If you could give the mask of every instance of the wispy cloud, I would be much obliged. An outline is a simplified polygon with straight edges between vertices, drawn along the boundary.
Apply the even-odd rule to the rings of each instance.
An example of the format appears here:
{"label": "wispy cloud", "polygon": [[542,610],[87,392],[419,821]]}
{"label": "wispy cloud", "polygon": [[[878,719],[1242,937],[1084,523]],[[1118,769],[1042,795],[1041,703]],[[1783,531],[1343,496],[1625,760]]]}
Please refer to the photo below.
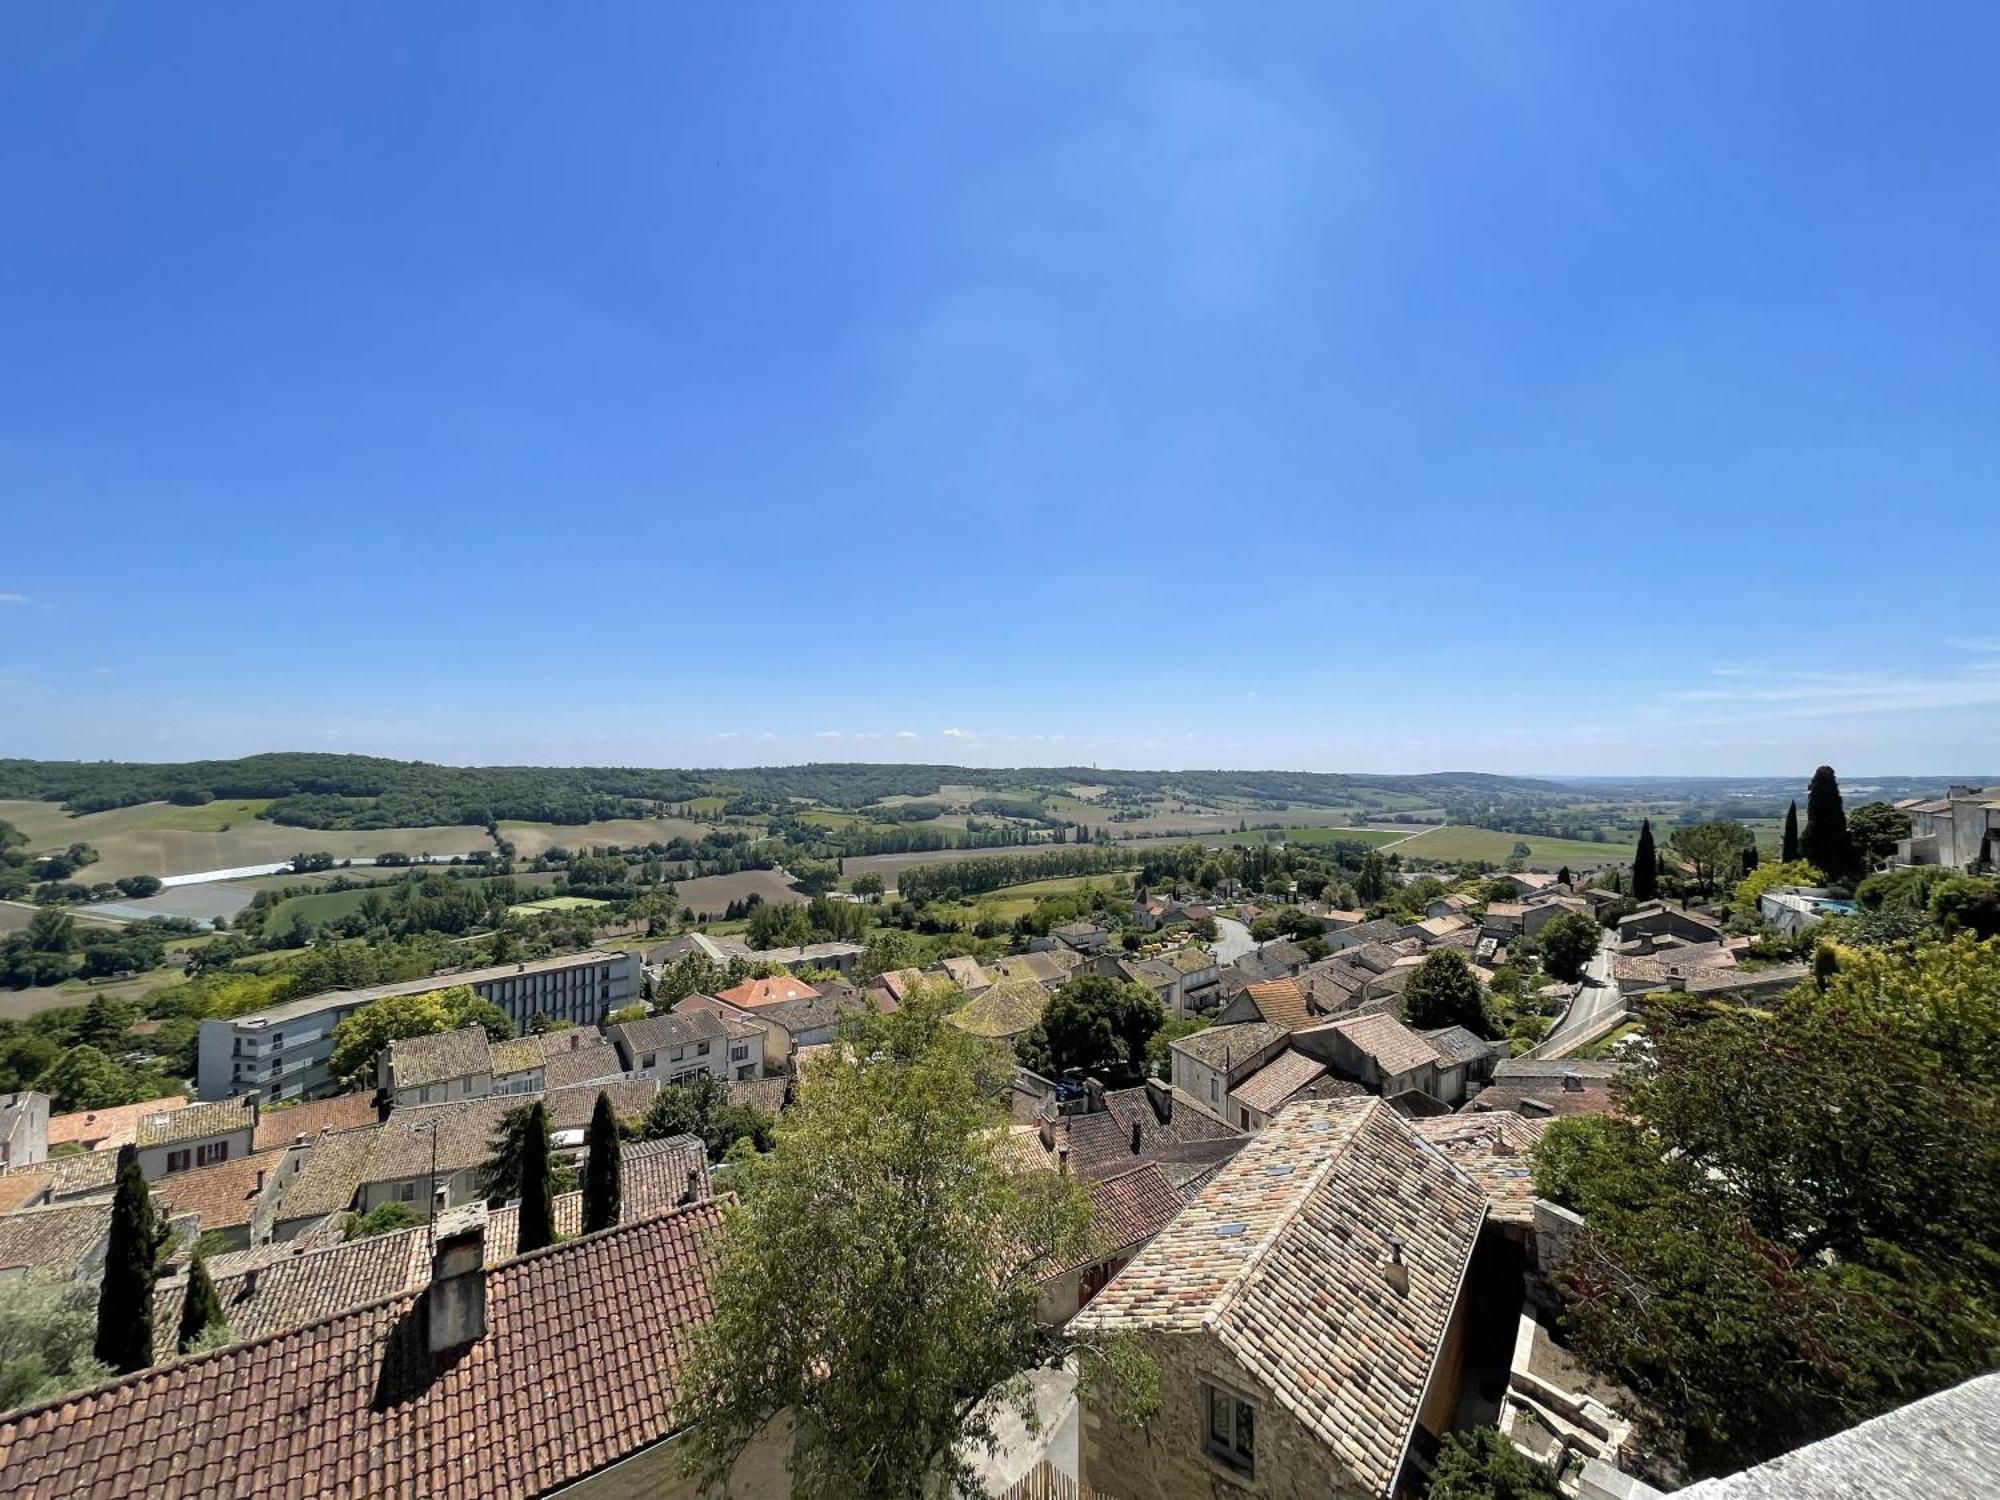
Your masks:
{"label": "wispy cloud", "polygon": [[895,733],[894,737],[899,740],[910,741],[917,740],[919,736],[916,732],[907,730],[900,730]]}
{"label": "wispy cloud", "polygon": [[961,728],[951,727],[940,731],[942,737],[949,739],[963,740],[972,738],[971,732]]}
{"label": "wispy cloud", "polygon": [[1984,637],[1976,638],[1954,637],[1948,639],[1945,643],[1948,647],[1961,651],[1977,653],[2000,654],[2000,637]]}
{"label": "wispy cloud", "polygon": [[28,605],[31,601],[27,595],[16,592],[0,592],[0,605]]}

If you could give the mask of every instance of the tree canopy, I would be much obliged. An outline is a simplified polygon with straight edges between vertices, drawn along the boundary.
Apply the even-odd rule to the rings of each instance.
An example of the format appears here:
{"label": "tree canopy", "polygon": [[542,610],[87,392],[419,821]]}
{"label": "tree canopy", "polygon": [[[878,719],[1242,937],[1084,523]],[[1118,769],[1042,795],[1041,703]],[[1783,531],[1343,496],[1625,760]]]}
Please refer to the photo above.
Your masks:
{"label": "tree canopy", "polygon": [[1051,998],[1041,1018],[1017,1043],[1017,1054],[1028,1068],[1052,1078],[1074,1069],[1090,1075],[1135,1079],[1143,1074],[1149,1041],[1167,1018],[1156,996],[1146,986],[1101,975],[1085,975],[1066,982]]}
{"label": "tree canopy", "polygon": [[1555,979],[1572,984],[1581,978],[1588,963],[1598,950],[1603,933],[1597,921],[1589,913],[1565,911],[1545,924],[1537,936],[1538,949],[1544,966]]}
{"label": "tree canopy", "polygon": [[94,1355],[114,1372],[127,1373],[146,1367],[153,1361],[153,1297],[159,1253],[168,1236],[168,1228],[154,1206],[133,1145],[126,1145],[119,1150],[116,1182],[100,1289]]}
{"label": "tree canopy", "polygon": [[690,1468],[711,1482],[720,1480],[736,1454],[780,1412],[798,1417],[790,1491],[804,1500],[972,1492],[976,1481],[963,1455],[992,1435],[1001,1412],[1024,1402],[1023,1371],[1063,1356],[1067,1341],[1036,1319],[1039,1280],[1085,1244],[1089,1200],[1071,1178],[1011,1168],[1001,1146],[1002,1115],[981,1081],[992,1071],[987,1045],[948,1023],[946,997],[922,990],[895,1014],[851,1021],[848,1044],[801,1077],[796,1103],[776,1122],[772,1152],[742,1165],[742,1202],[728,1210],[714,1287],[716,1315],[698,1335],[683,1394]]}
{"label": "tree canopy", "polygon": [[1771,1011],[1695,1008],[1653,1016],[1650,1055],[1616,1084],[1620,1118],[1555,1122],[1535,1152],[1538,1190],[1582,1213],[1588,1226],[1559,1275],[1579,1352],[1642,1396],[1698,1471],[1743,1467],[2000,1363],[2000,945],[1964,937],[1920,946],[1835,951],[1824,986],[1801,985]]}
{"label": "tree canopy", "polygon": [[1491,1035],[1493,1029],[1485,1011],[1479,980],[1464,952],[1456,948],[1436,948],[1423,959],[1402,991],[1409,1025],[1423,1030],[1455,1025],[1463,1026],[1483,1037]]}
{"label": "tree canopy", "polygon": [[1805,825],[1800,836],[1799,855],[1825,872],[1831,879],[1844,881],[1859,873],[1839,785],[1833,767],[1822,765],[1815,772],[1809,784]]}
{"label": "tree canopy", "polygon": [[478,996],[469,986],[455,985],[417,994],[388,996],[369,1003],[335,1026],[328,1066],[333,1075],[354,1087],[366,1087],[374,1083],[379,1056],[392,1040],[438,1034],[477,1024],[483,1026],[495,1041],[513,1036],[513,1026],[504,1012]]}
{"label": "tree canopy", "polygon": [[1635,851],[1631,894],[1637,902],[1653,901],[1658,895],[1658,858],[1649,818],[1643,819]]}

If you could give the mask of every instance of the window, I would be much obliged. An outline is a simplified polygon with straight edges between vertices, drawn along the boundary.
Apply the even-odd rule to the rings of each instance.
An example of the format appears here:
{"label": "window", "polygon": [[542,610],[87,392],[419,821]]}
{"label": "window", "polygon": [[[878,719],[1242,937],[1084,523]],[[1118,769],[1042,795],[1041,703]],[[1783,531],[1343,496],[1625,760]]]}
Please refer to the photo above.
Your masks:
{"label": "window", "polygon": [[418,1187],[414,1180],[400,1183],[396,1189],[397,1201],[404,1203],[414,1203]]}
{"label": "window", "polygon": [[1211,1075],[1209,1081],[1209,1090],[1211,1103],[1220,1103],[1219,1083],[1215,1076]]}
{"label": "window", "polygon": [[747,1043],[732,1044],[730,1051],[730,1057],[732,1061],[742,1061],[748,1057],[749,1051]]}
{"label": "window", "polygon": [[228,1160],[229,1148],[227,1140],[198,1147],[195,1154],[197,1165],[208,1165]]}
{"label": "window", "polygon": [[170,1150],[167,1157],[166,1172],[171,1173],[188,1170],[192,1163],[190,1150]]}
{"label": "window", "polygon": [[1204,1450],[1207,1455],[1232,1470],[1246,1477],[1254,1476],[1255,1448],[1255,1416],[1252,1406],[1224,1389],[1205,1386],[1207,1401],[1207,1428]]}
{"label": "window", "polygon": [[1248,1108],[1239,1106],[1239,1127],[1247,1131],[1250,1127],[1250,1112]]}
{"label": "window", "polygon": [[697,1056],[705,1056],[709,1055],[710,1049],[710,1043],[707,1041],[700,1041],[697,1047]]}

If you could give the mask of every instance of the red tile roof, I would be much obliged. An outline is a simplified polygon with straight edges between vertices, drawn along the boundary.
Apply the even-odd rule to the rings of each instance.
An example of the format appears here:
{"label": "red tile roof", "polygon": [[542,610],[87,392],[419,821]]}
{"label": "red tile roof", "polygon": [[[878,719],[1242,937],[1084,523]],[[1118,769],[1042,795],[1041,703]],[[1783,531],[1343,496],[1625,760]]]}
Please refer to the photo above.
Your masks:
{"label": "red tile roof", "polygon": [[747,980],[731,988],[718,991],[715,997],[730,1005],[746,1009],[815,996],[819,993],[813,986],[790,975]]}
{"label": "red tile roof", "polygon": [[1072,1270],[1149,1241],[1180,1212],[1184,1199],[1179,1189],[1157,1163],[1149,1163],[1131,1171],[1093,1183],[1090,1188],[1093,1212],[1088,1241],[1090,1249],[1061,1270]]}
{"label": "red tile roof", "polygon": [[172,1174],[151,1185],[151,1197],[172,1217],[197,1213],[202,1232],[243,1227],[249,1224],[265,1174],[275,1171],[285,1154],[283,1148],[254,1154],[217,1165]]}
{"label": "red tile roof", "polygon": [[181,1108],[188,1103],[186,1095],[169,1096],[118,1107],[52,1116],[48,1123],[47,1143],[50,1147],[67,1143],[80,1143],[104,1149],[115,1149],[134,1140],[139,1122],[147,1116]]}
{"label": "red tile roof", "polygon": [[539,1494],[572,1483],[675,1432],[676,1371],[692,1330],[711,1314],[709,1238],[722,1222],[719,1205],[705,1203],[521,1257],[487,1272],[487,1333],[464,1349],[436,1358],[426,1348],[421,1293],[403,1293],[286,1333],[151,1370],[0,1419],[0,1492],[21,1496],[167,1500],[260,1493],[361,1500],[414,1494],[472,1500]]}
{"label": "red tile roof", "polygon": [[317,1136],[326,1129],[341,1130],[360,1128],[377,1123],[379,1116],[371,1092],[343,1094],[275,1109],[267,1107],[260,1116],[254,1139],[254,1147],[260,1151],[290,1144],[299,1135]]}

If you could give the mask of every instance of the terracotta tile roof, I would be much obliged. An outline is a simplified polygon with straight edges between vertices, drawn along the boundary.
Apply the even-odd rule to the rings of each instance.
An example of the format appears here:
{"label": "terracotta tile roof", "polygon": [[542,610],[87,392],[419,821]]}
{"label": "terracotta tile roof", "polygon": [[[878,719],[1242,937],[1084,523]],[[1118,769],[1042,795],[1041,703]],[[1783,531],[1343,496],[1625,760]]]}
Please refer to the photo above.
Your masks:
{"label": "terracotta tile roof", "polygon": [[289,1144],[300,1134],[316,1136],[326,1129],[341,1130],[355,1129],[378,1123],[378,1115],[372,1093],[349,1093],[275,1109],[267,1107],[261,1112],[254,1140],[255,1149],[262,1150]]}
{"label": "terracotta tile roof", "polygon": [[952,956],[939,961],[951,981],[967,991],[985,987],[991,982],[983,967],[976,958],[968,956]]}
{"label": "terracotta tile roof", "polygon": [[1446,1064],[1463,1064],[1477,1062],[1506,1054],[1506,1044],[1488,1041],[1460,1024],[1421,1032],[1422,1037],[1436,1049]]}
{"label": "terracotta tile roof", "polygon": [[[229,1257],[216,1257],[208,1263],[234,1341],[254,1340],[421,1287],[429,1278],[431,1250],[428,1226],[322,1247],[307,1247],[294,1242],[260,1248],[261,1258],[245,1256],[254,1263],[237,1267]],[[185,1271],[155,1286],[155,1357],[168,1358],[168,1342],[177,1331],[187,1284]]]}
{"label": "terracotta tile roof", "polygon": [[1528,1149],[1540,1138],[1548,1123],[1547,1119],[1531,1120],[1506,1110],[1472,1115],[1453,1115],[1412,1121],[1412,1129],[1449,1159],[1488,1195],[1490,1217],[1497,1221],[1521,1224],[1532,1223],[1535,1190]]}
{"label": "terracotta tile roof", "polygon": [[[599,1092],[608,1096],[614,1115],[621,1121],[635,1120],[643,1116],[659,1093],[660,1084],[657,1079],[609,1079],[551,1091],[543,1095],[550,1129],[556,1131],[587,1128]],[[533,1101],[535,1095],[513,1095],[515,1103]]]}
{"label": "terracotta tile roof", "polygon": [[517,1038],[506,1041],[491,1043],[489,1047],[490,1069],[495,1076],[500,1076],[531,1072],[546,1065],[544,1050],[530,1038]]}
{"label": "terracotta tile roof", "polygon": [[544,1053],[544,1082],[549,1089],[558,1089],[616,1076],[623,1071],[623,1064],[616,1047],[607,1042],[597,1041],[577,1050]]}
{"label": "terracotta tile roof", "polygon": [[1248,1080],[1231,1091],[1231,1100],[1267,1114],[1275,1113],[1295,1092],[1313,1081],[1326,1071],[1323,1063],[1296,1050],[1287,1050],[1260,1069]]}
{"label": "terracotta tile roof", "polygon": [[[1122,1175],[1145,1163],[1157,1163],[1178,1185],[1233,1155],[1249,1137],[1191,1106],[1173,1108],[1170,1119],[1162,1119],[1145,1086],[1107,1092],[1103,1112],[1058,1117],[1049,1125],[1055,1148],[1042,1146],[1038,1127],[1023,1126],[1012,1133],[1012,1145],[1027,1167],[1054,1169],[1060,1165],[1059,1147],[1067,1146],[1069,1170],[1081,1180],[1094,1181]],[[1138,1127],[1139,1150],[1133,1151],[1133,1128]]]}
{"label": "terracotta tile roof", "polygon": [[706,1203],[521,1257],[486,1272],[487,1333],[461,1351],[439,1359],[425,1350],[421,1296],[407,1292],[297,1329],[154,1369],[0,1420],[0,1488],[13,1494],[182,1500],[259,1492],[365,1500],[404,1495],[453,1496],[457,1500],[540,1494],[575,1481],[673,1433],[677,1367],[693,1330],[710,1316],[711,1235],[720,1227],[720,1208]]}
{"label": "terracotta tile roof", "polygon": [[1093,1211],[1087,1250],[1051,1274],[1062,1275],[1150,1240],[1181,1210],[1184,1200],[1181,1192],[1157,1163],[1150,1163],[1092,1183],[1090,1193]]}
{"label": "terracotta tile roof", "polygon": [[899,1005],[924,981],[924,975],[914,967],[882,972],[872,983],[886,990],[891,999]]}
{"label": "terracotta tile roof", "polygon": [[718,991],[716,997],[734,1006],[749,1009],[778,1002],[804,998],[818,994],[812,985],[787,974],[765,978],[750,979],[730,988]]}
{"label": "terracotta tile roof", "polygon": [[0,1174],[0,1214],[10,1213],[44,1197],[51,1186],[52,1174],[38,1164],[33,1167],[12,1169]]}
{"label": "terracotta tile roof", "polygon": [[1288,1031],[1308,1025],[1309,1017],[1304,991],[1296,979],[1290,977],[1250,984],[1246,992],[1263,1019]]}
{"label": "terracotta tile roof", "polygon": [[1064,982],[1072,971],[1083,963],[1082,956],[1070,950],[1054,949],[1045,951],[1003,957],[988,966],[989,976],[995,979],[1026,978],[1052,988]]}
{"label": "terracotta tile roof", "polygon": [[227,1134],[234,1131],[252,1129],[254,1122],[251,1103],[242,1097],[225,1100],[197,1103],[178,1108],[146,1114],[137,1121],[134,1140],[142,1148],[171,1144]]}
{"label": "terracotta tile roof", "polygon": [[639,1021],[613,1025],[609,1032],[621,1052],[636,1067],[644,1054],[670,1053],[673,1048],[694,1046],[704,1041],[711,1043],[744,1033],[749,1023],[699,1008],[653,1016]]}
{"label": "terracotta tile roof", "polygon": [[565,1052],[585,1049],[605,1040],[603,1032],[595,1024],[580,1023],[545,1032],[527,1032],[519,1040],[535,1044],[549,1060]]}
{"label": "terracotta tile roof", "polygon": [[1049,1003],[1050,991],[1032,979],[1004,979],[993,985],[950,1016],[952,1024],[976,1036],[994,1039],[1011,1038],[1027,1031],[1040,1020]]}
{"label": "terracotta tile roof", "polygon": [[83,1111],[51,1116],[48,1125],[47,1141],[50,1148],[60,1144],[80,1144],[113,1151],[118,1147],[133,1142],[140,1121],[147,1116],[179,1109],[189,1103],[185,1095],[175,1095],[94,1111]]}
{"label": "terracotta tile roof", "polygon": [[[101,1245],[108,1231],[111,1208],[109,1199],[94,1199],[75,1203],[34,1208],[0,1216],[0,1271],[39,1270],[63,1276],[74,1275]],[[7,1489],[0,1482],[0,1493]]]}
{"label": "terracotta tile roof", "polygon": [[746,1103],[768,1115],[776,1116],[783,1108],[789,1080],[781,1076],[768,1076],[761,1078],[729,1082],[727,1086],[731,1103]]}
{"label": "terracotta tile roof", "polygon": [[67,1154],[25,1167],[17,1167],[0,1173],[0,1212],[9,1212],[36,1201],[63,1201],[111,1191],[116,1185],[117,1152],[102,1150]]}
{"label": "terracotta tile roof", "polygon": [[1181,1051],[1201,1063],[1219,1069],[1227,1065],[1232,1069],[1284,1037],[1285,1030],[1266,1021],[1257,1021],[1209,1027],[1169,1043],[1171,1049]]}
{"label": "terracotta tile roof", "polygon": [[473,1025],[446,1032],[392,1040],[387,1049],[388,1076],[393,1087],[399,1089],[423,1086],[493,1071],[490,1040],[483,1027]]}
{"label": "terracotta tile roof", "polygon": [[1601,1083],[1591,1083],[1573,1090],[1547,1080],[1531,1080],[1513,1083],[1499,1083],[1484,1089],[1458,1110],[1460,1117],[1495,1112],[1514,1112],[1529,1118],[1611,1115],[1617,1112],[1616,1102],[1608,1087]]}
{"label": "terracotta tile roof", "polygon": [[[1077,1331],[1205,1332],[1331,1448],[1336,1462],[1370,1493],[1386,1493],[1398,1471],[1485,1212],[1484,1195],[1378,1100],[1306,1102],[1290,1107],[1245,1148],[1077,1317]],[[1388,1283],[1393,1238],[1409,1281],[1401,1295]]]}
{"label": "terracotta tile roof", "polygon": [[1385,1075],[1393,1076],[1441,1061],[1441,1055],[1433,1045],[1394,1016],[1384,1011],[1331,1023],[1358,1050],[1372,1059]]}
{"label": "terracotta tile roof", "polygon": [[1195,974],[1217,967],[1215,958],[1205,950],[1194,947],[1183,947],[1162,955],[1162,960],[1171,968],[1183,976]]}
{"label": "terracotta tile roof", "polygon": [[322,1135],[311,1144],[298,1171],[282,1189],[277,1206],[277,1222],[328,1215],[349,1208],[374,1150],[391,1125],[376,1126]]}
{"label": "terracotta tile roof", "polygon": [[257,1201],[261,1177],[276,1170],[287,1149],[282,1147],[214,1165],[172,1174],[151,1185],[151,1197],[171,1216],[198,1215],[202,1232],[248,1226]]}

